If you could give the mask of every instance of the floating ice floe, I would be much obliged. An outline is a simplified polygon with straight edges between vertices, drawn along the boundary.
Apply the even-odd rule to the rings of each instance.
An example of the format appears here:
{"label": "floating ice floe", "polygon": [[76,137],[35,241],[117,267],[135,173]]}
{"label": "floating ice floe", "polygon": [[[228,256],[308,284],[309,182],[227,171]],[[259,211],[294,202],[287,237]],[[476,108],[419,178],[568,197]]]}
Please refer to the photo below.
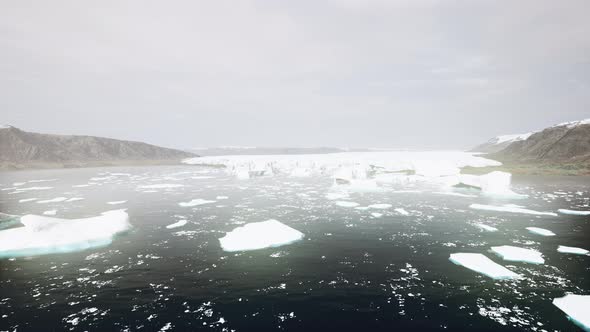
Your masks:
{"label": "floating ice floe", "polygon": [[48,187],[34,186],[36,187],[19,188],[16,190],[20,192],[25,191],[29,191],[46,190],[53,189],[53,187]]}
{"label": "floating ice floe", "polygon": [[584,295],[568,294],[563,297],[559,298],[555,298],[552,303],[566,314],[571,321],[575,324],[581,328],[586,331],[590,331],[590,295]]}
{"label": "floating ice floe", "polygon": [[76,197],[68,199],[64,202],[72,202],[77,201],[84,200],[84,198],[80,197]]}
{"label": "floating ice floe", "polygon": [[498,229],[494,227],[487,225],[479,223],[476,223],[475,226],[485,231],[491,232],[495,232],[499,230]]}
{"label": "floating ice floe", "polygon": [[567,209],[558,209],[558,212],[564,214],[571,215],[588,216],[590,215],[590,211],[571,210]]}
{"label": "floating ice floe", "polygon": [[107,202],[107,204],[112,205],[118,205],[123,204],[127,202],[127,200],[122,200],[120,201],[113,201]]}
{"label": "floating ice floe", "polygon": [[52,203],[63,202],[67,200],[67,198],[65,197],[56,197],[56,198],[44,200],[37,201],[37,203],[44,204],[48,203]]}
{"label": "floating ice floe", "polygon": [[229,198],[228,196],[217,196],[216,199],[219,200],[225,200]]}
{"label": "floating ice floe", "polygon": [[328,193],[325,195],[326,199],[331,200],[345,199],[348,198],[349,195],[346,193]]}
{"label": "floating ice floe", "polygon": [[64,219],[33,215],[26,215],[20,218],[20,222],[25,226],[0,231],[0,257],[16,257],[69,252],[82,250],[94,247],[105,246],[111,243],[116,234],[126,231],[131,227],[128,214],[122,210],[106,211],[99,216],[79,219]]}
{"label": "floating ice floe", "polygon": [[582,255],[589,255],[590,252],[588,250],[576,247],[562,246],[560,245],[557,250],[558,252],[562,253],[566,253]]}
{"label": "floating ice floe", "polygon": [[473,253],[456,253],[450,255],[449,260],[455,264],[460,265],[494,279],[507,279],[518,278],[521,276],[494,262],[483,254]]}
{"label": "floating ice floe", "polygon": [[255,250],[272,247],[276,247],[289,244],[297,241],[303,239],[304,234],[299,231],[288,226],[276,220],[273,219],[261,222],[249,223],[230,231],[223,237],[219,239],[222,249],[229,252],[238,251]]}
{"label": "floating ice floe", "polygon": [[493,252],[507,261],[522,262],[530,263],[535,264],[543,264],[544,260],[541,253],[535,250],[505,245],[506,246],[496,246],[491,248],[492,253]]}
{"label": "floating ice floe", "polygon": [[176,228],[181,227],[187,224],[187,220],[179,220],[178,222],[171,224],[167,225],[166,228],[168,229],[172,229]]}
{"label": "floating ice floe", "polygon": [[556,234],[551,231],[546,229],[534,227],[526,227],[526,229],[530,232],[538,235],[547,236],[556,236],[554,235]]}
{"label": "floating ice floe", "polygon": [[552,212],[544,212],[532,210],[520,207],[515,205],[509,204],[501,206],[488,205],[480,204],[471,204],[469,207],[473,209],[502,212],[508,212],[526,214],[538,215],[557,216],[557,214]]}
{"label": "floating ice floe", "polygon": [[55,215],[57,214],[57,210],[53,209],[55,210],[48,210],[43,212],[44,215]]}
{"label": "floating ice floe", "polygon": [[374,212],[370,214],[375,218],[379,218],[383,216],[383,214],[381,213]]}
{"label": "floating ice floe", "polygon": [[178,203],[179,206],[184,207],[192,207],[201,205],[208,204],[216,202],[217,201],[211,200],[198,199],[194,199],[188,202],[182,202]]}
{"label": "floating ice floe", "polygon": [[20,199],[19,202],[20,203],[22,203],[34,201],[38,199],[39,198],[28,198],[24,199]]}
{"label": "floating ice floe", "polygon": [[409,212],[402,208],[396,208],[394,211],[400,214],[405,216],[409,216],[410,214]]}
{"label": "floating ice floe", "polygon": [[175,188],[184,187],[184,185],[180,184],[169,184],[163,183],[165,184],[142,185],[137,188],[144,189],[162,189]]}
{"label": "floating ice floe", "polygon": [[335,202],[336,205],[342,207],[355,207],[359,206],[359,203],[347,201],[339,201]]}
{"label": "floating ice floe", "polygon": [[368,208],[375,209],[388,209],[392,207],[392,205],[391,204],[387,204],[383,203],[384,204],[372,204],[368,206]]}

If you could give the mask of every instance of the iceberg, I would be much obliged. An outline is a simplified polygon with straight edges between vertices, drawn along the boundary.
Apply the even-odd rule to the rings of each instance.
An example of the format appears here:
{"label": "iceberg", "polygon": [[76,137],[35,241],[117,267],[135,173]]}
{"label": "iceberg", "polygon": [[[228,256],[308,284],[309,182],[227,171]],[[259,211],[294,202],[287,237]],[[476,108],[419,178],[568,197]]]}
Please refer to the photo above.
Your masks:
{"label": "iceberg", "polygon": [[184,207],[190,207],[207,204],[217,202],[212,200],[196,199],[194,199],[188,202],[182,202],[178,203],[179,206]]}
{"label": "iceberg", "polygon": [[504,196],[518,198],[525,198],[528,196],[515,193],[510,189],[511,181],[511,174],[506,172],[495,171],[479,176],[475,175],[463,174],[459,176],[459,183],[454,186],[480,189],[482,193],[487,195]]}
{"label": "iceberg", "polygon": [[249,223],[243,226],[236,228],[219,239],[222,249],[229,252],[240,251],[255,250],[286,245],[303,239],[304,234],[299,231],[273,219],[261,222]]}
{"label": "iceberg", "polygon": [[555,298],[552,303],[561,310],[567,315],[569,319],[581,328],[586,331],[590,331],[590,295],[584,295],[568,294],[563,297],[559,298]]}
{"label": "iceberg", "polygon": [[359,206],[359,203],[347,201],[339,201],[335,202],[336,205],[342,207],[355,207]]}
{"label": "iceberg", "polygon": [[568,253],[582,255],[589,255],[590,252],[588,250],[580,248],[574,247],[562,246],[560,245],[557,250],[558,252],[563,253]]}
{"label": "iceberg", "polygon": [[541,228],[533,227],[526,227],[526,229],[530,232],[534,234],[545,236],[555,236],[556,234],[549,230]]}
{"label": "iceberg", "polygon": [[449,260],[455,264],[465,267],[494,279],[507,279],[520,278],[520,275],[515,273],[500,265],[494,262],[483,254],[473,253],[456,253],[450,255]]}
{"label": "iceberg", "polygon": [[395,211],[400,214],[405,216],[409,216],[410,214],[409,212],[402,208],[396,208]]}
{"label": "iceberg", "polygon": [[390,204],[372,204],[368,206],[368,208],[375,209],[388,209],[392,207],[392,205]]}
{"label": "iceberg", "polygon": [[507,205],[499,206],[479,204],[471,204],[469,207],[473,209],[502,212],[508,212],[526,214],[538,215],[557,216],[557,214],[552,212],[544,212],[526,209],[513,205]]}
{"label": "iceberg", "polygon": [[475,226],[483,230],[490,232],[494,232],[498,231],[498,229],[494,227],[487,225],[479,223],[478,222]]}
{"label": "iceberg", "polygon": [[17,257],[69,252],[83,250],[90,248],[110,245],[115,235],[126,231],[131,227],[128,214],[122,210],[106,211],[99,216],[79,219],[64,219],[34,215],[26,215],[20,218],[20,223],[25,226],[0,231],[0,258],[11,257]]}
{"label": "iceberg", "polygon": [[40,200],[36,202],[38,203],[43,204],[49,203],[52,203],[63,202],[67,200],[67,198],[65,197],[56,197],[56,198],[44,200]]}
{"label": "iceberg", "polygon": [[590,215],[590,211],[568,210],[570,209],[558,209],[558,212],[562,214],[573,215],[585,216],[589,216]]}
{"label": "iceberg", "polygon": [[492,247],[490,250],[507,261],[522,262],[530,263],[535,264],[543,264],[544,260],[541,253],[536,250],[504,245],[506,246],[500,246]]}
{"label": "iceberg", "polygon": [[167,229],[172,229],[176,228],[181,227],[187,224],[187,220],[183,220],[185,219],[181,220],[180,220],[177,222],[166,226]]}

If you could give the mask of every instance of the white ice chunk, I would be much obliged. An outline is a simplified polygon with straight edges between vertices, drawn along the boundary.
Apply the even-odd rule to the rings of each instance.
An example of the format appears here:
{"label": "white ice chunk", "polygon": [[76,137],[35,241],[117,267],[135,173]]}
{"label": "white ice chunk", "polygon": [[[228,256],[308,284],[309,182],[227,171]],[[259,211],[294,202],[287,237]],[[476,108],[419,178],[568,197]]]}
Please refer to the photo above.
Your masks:
{"label": "white ice chunk", "polygon": [[217,196],[216,199],[219,200],[225,200],[229,198],[228,196]]}
{"label": "white ice chunk", "polygon": [[57,197],[56,198],[45,200],[41,200],[36,202],[39,203],[44,204],[49,203],[53,203],[66,201],[68,199],[65,197]]}
{"label": "white ice chunk", "polygon": [[547,236],[556,236],[554,235],[556,234],[551,231],[546,229],[535,227],[526,227],[526,229],[530,232],[538,235]]}
{"label": "white ice chunk", "polygon": [[455,264],[460,265],[477,272],[485,275],[494,279],[506,279],[519,278],[519,275],[496,263],[484,255],[476,253],[456,253],[450,255],[449,260]]}
{"label": "white ice chunk", "polygon": [[568,210],[570,209],[558,209],[558,212],[563,214],[574,215],[586,216],[590,215],[590,211]]}
{"label": "white ice chunk", "polygon": [[127,202],[127,200],[122,200],[120,201],[113,201],[107,202],[107,204],[112,205],[118,205],[123,204]]}
{"label": "white ice chunk", "polygon": [[273,219],[261,222],[249,223],[243,226],[236,228],[219,239],[222,249],[230,252],[237,251],[254,250],[285,245],[303,239],[304,234],[276,220]]}
{"label": "white ice chunk", "polygon": [[511,181],[511,174],[506,172],[494,171],[480,176],[467,174],[465,175],[460,175],[458,183],[472,187],[479,188],[481,192],[487,195],[506,196],[506,197],[523,198],[528,196],[515,193],[510,189]]}
{"label": "white ice chunk", "polygon": [[392,206],[393,205],[384,203],[382,204],[372,204],[368,206],[369,208],[374,209],[388,209],[392,207]]}
{"label": "white ice chunk", "polygon": [[544,212],[538,211],[522,208],[512,205],[496,206],[492,205],[476,204],[471,204],[469,207],[473,209],[492,211],[505,212],[519,213],[523,214],[542,215],[553,216],[557,216],[557,214],[552,212]]}
{"label": "white ice chunk", "polygon": [[589,251],[588,250],[576,247],[560,246],[562,245],[560,245],[557,250],[558,252],[563,253],[568,253],[582,255],[588,255],[589,253]]}
{"label": "white ice chunk", "polygon": [[180,220],[177,222],[166,226],[167,229],[172,229],[176,228],[181,227],[187,224],[187,220]]}
{"label": "white ice chunk", "polygon": [[487,225],[479,223],[478,222],[475,226],[483,230],[490,232],[494,232],[498,231],[498,229],[494,227]]}
{"label": "white ice chunk", "polygon": [[383,216],[383,214],[381,213],[374,212],[370,214],[375,218],[379,218]]}
{"label": "white ice chunk", "polygon": [[53,209],[55,210],[48,210],[43,212],[44,215],[56,215],[57,211],[58,210]]}
{"label": "white ice chunk", "polygon": [[325,195],[326,199],[331,200],[346,199],[349,195],[346,193],[328,193]]}
{"label": "white ice chunk", "polygon": [[171,184],[163,183],[165,184],[161,184],[143,185],[138,187],[141,189],[160,189],[177,188],[182,187],[185,185],[179,184]]}
{"label": "white ice chunk", "polygon": [[184,207],[191,207],[196,206],[213,203],[217,201],[210,200],[198,199],[194,199],[188,202],[182,202],[178,203],[179,206]]}
{"label": "white ice chunk", "polygon": [[80,197],[76,197],[68,199],[64,202],[72,202],[77,201],[84,200],[84,198]]}
{"label": "white ice chunk", "polygon": [[563,297],[554,299],[553,304],[565,313],[571,321],[586,331],[590,331],[590,295],[584,295],[568,294]]}
{"label": "white ice chunk", "polygon": [[19,203],[29,202],[37,200],[39,198],[27,198],[25,199],[21,199],[20,198]]}
{"label": "white ice chunk", "polygon": [[68,252],[82,250],[94,247],[105,246],[111,243],[116,234],[126,231],[131,227],[128,214],[122,210],[106,211],[99,216],[79,219],[63,219],[33,215],[25,215],[19,219],[24,226],[0,231],[0,257],[15,257]]}
{"label": "white ice chunk", "polygon": [[544,260],[541,253],[536,250],[523,248],[512,246],[504,245],[506,246],[496,246],[491,248],[491,251],[501,257],[505,260],[510,261],[521,262],[525,262],[535,264],[543,264]]}
{"label": "white ice chunk", "polygon": [[395,210],[396,212],[405,216],[409,216],[410,214],[409,212],[402,208],[396,208]]}
{"label": "white ice chunk", "polygon": [[355,207],[359,206],[359,203],[347,201],[339,201],[335,202],[336,205],[342,207]]}

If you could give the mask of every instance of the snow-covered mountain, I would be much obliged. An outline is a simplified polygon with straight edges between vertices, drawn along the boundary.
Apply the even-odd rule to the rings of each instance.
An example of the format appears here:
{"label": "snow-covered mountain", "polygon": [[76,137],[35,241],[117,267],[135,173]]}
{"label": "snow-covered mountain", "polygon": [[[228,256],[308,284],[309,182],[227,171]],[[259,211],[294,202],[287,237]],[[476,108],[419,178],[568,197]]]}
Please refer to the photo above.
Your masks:
{"label": "snow-covered mountain", "polygon": [[485,143],[478,145],[470,151],[475,152],[492,153],[501,151],[514,142],[518,141],[522,141],[527,139],[535,132],[531,132],[523,134],[516,134],[496,136]]}

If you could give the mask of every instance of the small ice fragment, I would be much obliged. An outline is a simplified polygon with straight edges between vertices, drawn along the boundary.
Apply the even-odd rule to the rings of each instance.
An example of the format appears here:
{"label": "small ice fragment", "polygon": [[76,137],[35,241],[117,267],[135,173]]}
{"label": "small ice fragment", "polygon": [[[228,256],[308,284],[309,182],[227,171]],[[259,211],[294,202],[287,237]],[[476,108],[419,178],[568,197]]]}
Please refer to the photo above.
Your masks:
{"label": "small ice fragment", "polygon": [[560,246],[562,245],[560,245],[557,250],[558,252],[563,253],[568,253],[582,255],[588,255],[589,253],[589,251],[588,250],[576,247]]}
{"label": "small ice fragment", "polygon": [[272,247],[276,247],[292,243],[304,238],[304,234],[299,231],[288,226],[276,220],[272,219],[261,222],[248,223],[229,232],[223,237],[219,239],[222,250],[231,252],[236,251],[254,250]]}
{"label": "small ice fragment", "polygon": [[409,216],[410,214],[409,212],[402,208],[396,208],[395,210],[396,212],[405,216]]}
{"label": "small ice fragment", "polygon": [[375,218],[379,218],[383,216],[383,214],[381,213],[374,212],[370,214]]}
{"label": "small ice fragment", "polygon": [[449,260],[455,264],[460,265],[477,272],[485,275],[494,279],[506,279],[519,278],[519,275],[496,263],[484,255],[476,253],[456,253],[450,255]]}
{"label": "small ice fragment", "polygon": [[345,201],[338,201],[335,203],[337,206],[344,207],[355,207],[359,206],[359,204],[355,202]]}
{"label": "small ice fragment", "polygon": [[196,199],[194,199],[188,202],[182,202],[178,203],[179,206],[184,207],[190,207],[207,204],[216,202],[212,200]]}
{"label": "small ice fragment", "polygon": [[546,229],[535,227],[526,227],[526,229],[530,232],[534,234],[545,236],[556,236],[554,235],[556,234],[551,231]]}
{"label": "small ice fragment", "polygon": [[187,220],[180,220],[177,222],[166,226],[167,229],[171,229],[181,227],[187,224]]}
{"label": "small ice fragment", "polygon": [[84,200],[84,198],[79,197],[76,197],[68,199],[64,202],[72,202],[77,201]]}
{"label": "small ice fragment", "polygon": [[572,322],[587,331],[590,331],[590,295],[584,295],[568,294],[563,297],[554,299],[553,304],[565,313]]}
{"label": "small ice fragment", "polygon": [[45,200],[37,201],[37,203],[45,204],[48,203],[53,203],[66,201],[68,199],[65,197],[56,197],[56,198]]}
{"label": "small ice fragment", "polygon": [[558,209],[558,212],[563,214],[572,215],[588,216],[590,215],[590,211],[571,210],[567,209]]}
{"label": "small ice fragment", "polygon": [[505,212],[519,213],[526,214],[538,215],[557,216],[557,214],[552,212],[543,212],[531,210],[519,207],[512,205],[496,206],[492,205],[476,204],[471,204],[469,207],[473,209],[492,211]]}
{"label": "small ice fragment", "polygon": [[56,215],[57,211],[58,210],[53,209],[55,210],[51,210],[45,211],[42,213],[45,215]]}
{"label": "small ice fragment", "polygon": [[374,209],[387,209],[392,207],[392,205],[390,204],[372,204],[367,207]]}
{"label": "small ice fragment", "polygon": [[225,200],[229,198],[228,196],[217,196],[216,199],[219,200]]}
{"label": "small ice fragment", "polygon": [[27,198],[25,199],[21,199],[20,198],[19,203],[29,202],[37,200],[39,198]]}
{"label": "small ice fragment", "polygon": [[348,197],[348,194],[342,193],[329,193],[325,195],[326,199],[331,200],[333,200],[344,199]]}
{"label": "small ice fragment", "polygon": [[479,223],[478,222],[475,226],[483,230],[490,232],[494,232],[498,231],[498,229],[494,227],[487,225]]}
{"label": "small ice fragment", "polygon": [[122,200],[120,201],[113,201],[107,202],[107,204],[112,205],[118,205],[123,204],[127,202],[127,200]]}
{"label": "small ice fragment", "polygon": [[168,184],[164,183],[166,184],[161,184],[143,185],[138,187],[141,189],[160,189],[177,188],[182,187],[185,185],[179,184]]}
{"label": "small ice fragment", "polygon": [[522,248],[513,246],[496,246],[491,248],[492,252],[493,252],[507,261],[524,262],[535,264],[543,264],[544,260],[541,253],[538,251],[531,249]]}

